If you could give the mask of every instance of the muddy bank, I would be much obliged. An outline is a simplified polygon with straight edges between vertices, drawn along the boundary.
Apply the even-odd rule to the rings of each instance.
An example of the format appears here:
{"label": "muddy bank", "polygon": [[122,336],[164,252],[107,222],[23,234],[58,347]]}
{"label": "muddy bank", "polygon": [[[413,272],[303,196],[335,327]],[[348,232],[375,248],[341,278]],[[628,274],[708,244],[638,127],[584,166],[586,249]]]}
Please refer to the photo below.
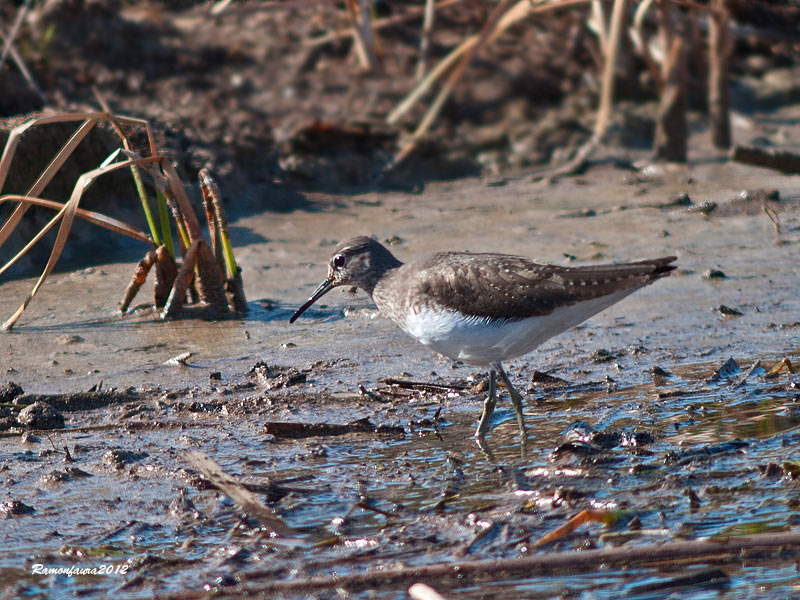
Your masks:
{"label": "muddy bank", "polygon": [[[777,177],[763,170],[718,162],[711,156],[690,169],[642,175],[601,164],[582,177],[553,182],[525,179],[469,180],[431,185],[422,194],[386,193],[343,197],[311,196],[317,211],[240,217],[232,224],[251,309],[244,320],[156,322],[145,309],[121,319],[113,313],[134,263],[107,265],[52,277],[14,330],[1,336],[4,375],[30,396],[9,394],[0,446],[6,525],[2,530],[4,586],[9,594],[46,597],[123,595],[127,597],[248,593],[287,597],[332,597],[334,577],[482,559],[509,559],[584,549],[712,539],[797,529],[798,380],[787,368],[768,374],[784,357],[796,368],[800,281],[796,265],[800,226],[797,177]],[[563,264],[679,254],[679,271],[507,367],[526,396],[526,419],[532,432],[527,455],[521,458],[512,409],[502,398],[486,448],[470,439],[480,412],[486,373],[429,353],[380,317],[364,295],[334,292],[291,327],[286,320],[321,280],[333,243],[356,233],[374,234],[405,260],[445,248],[512,252]],[[548,576],[508,574],[432,582],[453,597],[590,594],[602,597],[711,589],[720,597],[787,597],[796,582],[793,545],[783,550],[765,549],[712,567],[701,557],[693,567],[671,563]],[[292,529],[292,535],[274,538],[187,463],[184,452],[199,449],[237,479]],[[30,432],[18,421],[19,401],[51,402],[64,418],[64,428]],[[781,237],[759,204],[739,199],[740,190],[777,189]],[[583,510],[595,511],[607,525],[591,522],[539,549],[533,544]],[[343,585],[355,597],[402,598],[410,582],[402,578],[390,585]],[[10,314],[32,281],[15,281],[0,285],[0,312]],[[100,575],[33,574],[35,563],[54,568],[110,566],[117,571]],[[304,591],[288,587],[307,578],[332,582]],[[308,436],[284,437],[285,423],[299,423]],[[376,429],[348,431],[341,426],[365,419]],[[385,383],[387,377],[427,385],[406,387]],[[169,359],[190,352],[183,364]]]}

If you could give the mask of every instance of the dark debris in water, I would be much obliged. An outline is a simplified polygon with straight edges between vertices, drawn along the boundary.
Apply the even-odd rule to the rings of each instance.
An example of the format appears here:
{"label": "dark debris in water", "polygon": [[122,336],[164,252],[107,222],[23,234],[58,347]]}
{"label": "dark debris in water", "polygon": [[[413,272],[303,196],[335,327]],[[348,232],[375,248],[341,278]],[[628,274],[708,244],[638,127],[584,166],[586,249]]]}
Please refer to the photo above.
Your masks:
{"label": "dark debris in water", "polygon": [[307,374],[294,367],[271,366],[262,361],[258,361],[250,370],[249,375],[253,377],[267,390],[271,390],[289,387],[297,385],[306,382],[307,378]]}
{"label": "dark debris in water", "polygon": [[707,382],[714,383],[729,379],[734,376],[740,373],[741,369],[737,361],[730,357],[727,361],[708,378]]}
{"label": "dark debris in water", "polygon": [[269,422],[264,424],[263,431],[278,438],[299,438],[333,436],[337,436],[355,433],[371,433],[401,435],[405,433],[403,427],[384,425],[376,425],[367,418],[363,418],[352,422],[343,424],[327,423],[283,422]]}
{"label": "dark debris in water", "polygon": [[0,503],[0,514],[5,518],[9,518],[17,516],[30,515],[35,513],[35,509],[19,500],[10,500]]}

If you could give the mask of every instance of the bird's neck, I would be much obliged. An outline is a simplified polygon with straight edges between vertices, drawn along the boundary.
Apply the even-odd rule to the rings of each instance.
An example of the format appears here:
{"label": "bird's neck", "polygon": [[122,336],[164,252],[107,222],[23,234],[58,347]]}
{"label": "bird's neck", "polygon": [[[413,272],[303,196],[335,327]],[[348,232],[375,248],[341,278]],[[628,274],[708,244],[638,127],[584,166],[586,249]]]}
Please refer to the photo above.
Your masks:
{"label": "bird's neck", "polygon": [[386,254],[376,258],[372,266],[369,277],[361,282],[362,289],[371,297],[373,296],[376,286],[383,280],[390,278],[403,264],[403,263],[395,258],[390,252],[386,251]]}

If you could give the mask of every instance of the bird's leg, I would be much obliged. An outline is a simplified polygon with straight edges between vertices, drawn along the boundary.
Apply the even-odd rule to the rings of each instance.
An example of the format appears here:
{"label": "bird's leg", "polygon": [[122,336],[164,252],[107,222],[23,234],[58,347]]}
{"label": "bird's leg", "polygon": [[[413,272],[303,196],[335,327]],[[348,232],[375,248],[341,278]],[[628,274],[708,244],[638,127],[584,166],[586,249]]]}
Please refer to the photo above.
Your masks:
{"label": "bird's leg", "polygon": [[494,368],[490,369],[489,389],[489,393],[485,401],[481,418],[474,437],[483,438],[488,430],[493,412],[496,404],[496,372]]}
{"label": "bird's leg", "polygon": [[523,400],[521,395],[512,384],[508,376],[502,367],[501,363],[498,361],[491,366],[495,369],[508,390],[514,407],[520,432],[520,436],[523,441],[526,440],[526,433],[523,412]]}

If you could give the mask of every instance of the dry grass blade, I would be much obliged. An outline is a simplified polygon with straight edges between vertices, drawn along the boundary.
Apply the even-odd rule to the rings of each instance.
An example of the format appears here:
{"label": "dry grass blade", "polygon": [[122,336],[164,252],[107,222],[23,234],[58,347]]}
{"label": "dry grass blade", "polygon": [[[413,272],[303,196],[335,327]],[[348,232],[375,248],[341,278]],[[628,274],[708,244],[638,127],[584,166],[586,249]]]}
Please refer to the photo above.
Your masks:
{"label": "dry grass blade", "polygon": [[377,69],[378,63],[374,37],[371,22],[370,7],[370,3],[365,0],[345,0],[348,16],[351,22],[353,32],[354,46],[361,68],[369,72]]}
{"label": "dry grass blade", "polygon": [[89,171],[80,176],[74,188],[69,200],[46,228],[52,227],[59,218],[61,222],[52,251],[44,270],[32,290],[17,310],[3,325],[4,330],[11,329],[29,304],[53,269],[64,248],[76,214],[80,200],[83,194],[97,177],[103,174],[125,168],[138,162],[151,161],[153,159],[143,159],[139,161],[126,160]]}
{"label": "dry grass blade", "polygon": [[49,230],[64,216],[64,206],[59,211],[25,246],[0,269],[0,275],[1,275],[10,268],[46,235]]}
{"label": "dry grass blade", "polygon": [[655,0],[643,0],[636,9],[634,16],[630,34],[636,48],[641,54],[653,80],[659,90],[663,86],[661,71],[656,60],[651,53],[649,45],[643,31],[643,26],[645,15]]}
{"label": "dry grass blade", "polygon": [[[76,212],[77,216],[93,224],[142,242],[150,244],[154,242],[146,232],[141,230],[109,216],[97,212],[79,208]],[[34,205],[56,210],[60,210],[64,207],[63,203],[38,197],[15,195],[0,196],[0,203],[7,202],[24,202]]]}
{"label": "dry grass blade", "polygon": [[[0,203],[17,201],[53,209],[59,211],[53,219],[49,222],[13,257],[0,268],[0,276],[11,267],[35,245],[62,217],[65,205],[61,203],[36,197],[12,195],[0,196]],[[77,209],[76,215],[92,223],[118,233],[146,243],[152,243],[150,237],[144,232],[115,219],[95,212],[82,209]]]}
{"label": "dry grass blade", "polygon": [[223,16],[230,14],[237,14],[262,12],[267,11],[281,11],[335,3],[337,0],[286,0],[270,1],[246,4],[237,2],[236,6],[231,7],[232,0],[220,0],[211,7],[209,14]]}
{"label": "dry grass blade", "polygon": [[[375,31],[414,19],[422,17],[424,11],[424,7],[411,7],[405,12],[395,15],[374,20],[371,28]],[[350,27],[335,31],[319,37],[315,37],[304,42],[303,46],[314,47],[335,41],[342,38],[352,37],[353,33],[353,29]],[[442,0],[435,5],[435,9],[439,10],[449,6],[464,2],[464,0]]]}
{"label": "dry grass blade", "polygon": [[576,153],[570,161],[550,172],[550,176],[566,175],[580,171],[584,166],[607,132],[614,97],[615,69],[619,47],[623,30],[623,24],[625,13],[625,0],[615,0],[612,12],[610,28],[607,38],[607,54],[604,58],[604,68],[600,104],[598,108],[593,135]]}
{"label": "dry grass blade", "polygon": [[424,76],[428,69],[431,39],[433,31],[435,14],[435,5],[434,0],[425,0],[425,7],[420,46],[420,56],[417,68],[416,79],[421,80]]}
{"label": "dry grass blade", "polygon": [[594,136],[600,140],[605,134],[607,130],[613,101],[615,80],[614,76],[623,28],[622,25],[625,14],[625,0],[615,0],[612,12],[610,30],[608,36],[607,54],[605,58],[601,97],[595,127]]}
{"label": "dry grass blade", "polygon": [[[63,146],[29,189],[26,196],[37,196],[42,192],[75,149],[97,123],[96,119],[89,118],[83,123]],[[0,190],[1,192],[11,164],[15,149],[25,131],[34,124],[35,119],[14,129],[9,137],[3,156],[0,160]],[[21,202],[0,229],[0,246],[2,246],[19,223],[30,205]]]}
{"label": "dry grass blade", "polygon": [[294,534],[293,530],[233,477],[224,471],[220,465],[201,452],[197,451],[190,451],[183,454],[188,463],[244,509],[248,513],[257,519],[264,525],[279,535],[288,536]]}
{"label": "dry grass blade", "polygon": [[[450,70],[460,59],[468,64],[469,58],[464,58],[464,54],[474,55],[475,46],[479,44],[482,35],[491,24],[491,17],[483,32],[471,36],[466,39],[443,59],[435,67],[390,113],[386,119],[388,124],[396,124],[430,89],[433,84]],[[580,4],[585,4],[591,0],[562,0],[539,2],[533,3],[529,0],[520,0],[512,7],[501,15],[494,28],[489,27],[486,43],[491,43],[512,25],[533,14]],[[438,3],[435,8],[440,9],[445,3]],[[498,7],[495,11],[500,12]]]}
{"label": "dry grass blade", "polygon": [[31,3],[31,0],[25,0],[24,4],[18,10],[16,18],[9,33],[6,37],[2,53],[0,53],[0,69],[1,69],[17,35],[24,20],[25,15],[27,12]]}
{"label": "dry grass blade", "polygon": [[[11,45],[9,49],[9,54],[28,85],[45,105],[47,103],[47,99],[44,93],[33,77],[21,55],[14,45]],[[9,40],[0,27],[0,39],[4,42]]]}

